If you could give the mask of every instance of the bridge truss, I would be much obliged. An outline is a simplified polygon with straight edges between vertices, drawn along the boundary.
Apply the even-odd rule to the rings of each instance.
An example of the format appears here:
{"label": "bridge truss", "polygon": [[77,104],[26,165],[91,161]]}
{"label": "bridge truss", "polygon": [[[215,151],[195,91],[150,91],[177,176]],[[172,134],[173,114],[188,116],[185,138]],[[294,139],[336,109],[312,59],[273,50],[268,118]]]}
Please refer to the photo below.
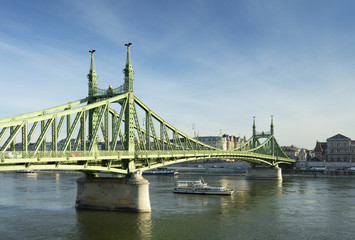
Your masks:
{"label": "bridge truss", "polygon": [[[126,174],[130,174],[138,170],[145,170],[175,163],[194,160],[214,158],[221,159],[231,159],[248,162],[254,165],[267,165],[274,166],[280,163],[293,163],[281,149],[274,136],[272,122],[270,132],[257,133],[255,129],[255,118],[253,128],[253,136],[244,144],[236,149],[227,151],[210,146],[186,135],[164,120],[149,108],[137,97],[133,93],[133,72],[130,56],[130,44],[127,44],[127,58],[125,70],[125,80],[123,85],[116,88],[101,89],[97,88],[97,78],[93,57],[94,49],[91,53],[91,64],[88,76],[89,82],[89,97],[59,106],[21,115],[0,119],[0,171],[26,170],[66,170],[92,172],[112,172]],[[139,119],[145,119],[140,124]],[[264,137],[266,141],[261,142]]]}

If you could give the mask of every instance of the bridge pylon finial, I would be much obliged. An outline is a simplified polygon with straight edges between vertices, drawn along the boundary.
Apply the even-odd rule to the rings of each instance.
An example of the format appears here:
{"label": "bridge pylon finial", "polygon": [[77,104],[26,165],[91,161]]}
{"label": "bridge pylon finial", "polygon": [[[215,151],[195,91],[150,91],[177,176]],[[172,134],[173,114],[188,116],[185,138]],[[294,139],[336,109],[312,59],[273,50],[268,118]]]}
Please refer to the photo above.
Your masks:
{"label": "bridge pylon finial", "polygon": [[130,46],[133,44],[130,42],[124,45],[127,47],[127,56],[126,63],[125,67],[123,71],[125,75],[124,79],[125,89],[128,92],[133,92],[133,75],[134,71],[132,68],[130,54]]}
{"label": "bridge pylon finial", "polygon": [[95,51],[97,51],[93,49],[94,50],[89,50],[90,54],[91,52],[91,60],[89,73],[87,76],[89,81],[88,86],[88,93],[89,97],[93,97],[96,94],[97,90],[97,77],[98,77],[95,70],[94,58],[93,56]]}
{"label": "bridge pylon finial", "polygon": [[271,115],[271,120],[270,131],[271,135],[274,135],[274,128],[273,119],[274,115]]}
{"label": "bridge pylon finial", "polygon": [[252,143],[252,147],[255,148],[256,144],[256,139],[257,141],[256,136],[256,129],[255,118],[257,117],[253,116],[253,128],[252,126],[253,130],[253,135],[252,136],[253,140]]}
{"label": "bridge pylon finial", "polygon": [[256,127],[255,120],[256,116],[253,116],[253,128],[252,126],[253,130],[253,136],[257,135],[256,134]]}
{"label": "bridge pylon finial", "polygon": [[130,42],[124,45],[127,47],[127,53],[126,66],[127,68],[127,64],[129,67],[131,65],[130,52],[130,46],[133,44]]}

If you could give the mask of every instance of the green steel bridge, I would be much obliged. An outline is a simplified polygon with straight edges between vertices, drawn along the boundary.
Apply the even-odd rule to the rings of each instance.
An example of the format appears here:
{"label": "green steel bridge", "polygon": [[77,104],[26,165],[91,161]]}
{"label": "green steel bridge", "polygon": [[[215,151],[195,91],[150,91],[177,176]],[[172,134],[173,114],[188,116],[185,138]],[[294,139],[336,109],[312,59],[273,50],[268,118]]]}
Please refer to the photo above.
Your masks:
{"label": "green steel bridge", "polygon": [[[94,50],[91,51],[91,62],[88,77],[88,97],[58,106],[30,113],[0,119],[0,171],[31,170],[64,170],[81,171],[93,174],[103,172],[121,173],[129,175],[139,170],[143,171],[180,162],[202,159],[231,159],[248,162],[254,165],[263,165],[276,166],[281,163],[286,163],[290,164],[295,162],[284,153],[275,139],[273,120],[271,119],[270,132],[257,132],[254,117],[253,130],[253,136],[244,144],[233,150],[223,150],[206,144],[180,131],[164,120],[141,101],[133,92],[133,72],[130,55],[130,42],[127,46],[127,57],[124,71],[124,84],[114,89],[111,85],[106,89],[100,89],[97,85],[97,76],[94,64]],[[144,119],[141,124],[138,119]]]}

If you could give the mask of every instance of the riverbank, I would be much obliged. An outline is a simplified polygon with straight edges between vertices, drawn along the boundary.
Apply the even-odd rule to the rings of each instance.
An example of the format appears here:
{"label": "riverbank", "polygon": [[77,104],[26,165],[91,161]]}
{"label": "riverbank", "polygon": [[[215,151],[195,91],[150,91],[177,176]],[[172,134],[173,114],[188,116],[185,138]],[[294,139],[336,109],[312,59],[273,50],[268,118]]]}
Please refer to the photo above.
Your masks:
{"label": "riverbank", "polygon": [[169,167],[166,169],[173,171],[179,172],[181,174],[202,174],[221,175],[228,175],[245,176],[246,172],[246,170],[233,169],[223,168],[206,168],[200,167],[202,168],[192,167]]}
{"label": "riverbank", "polygon": [[[203,163],[183,163],[171,165],[162,168],[166,170],[178,172],[180,174],[212,175],[221,176],[246,176],[246,172],[250,165],[246,163],[240,162],[207,162]],[[355,178],[355,170],[319,170],[309,169],[305,170],[287,169],[282,169],[282,176],[287,178],[288,177],[312,177],[325,178],[329,177],[334,178],[340,178],[344,177],[349,178]],[[46,170],[48,171],[39,171],[42,173],[74,173],[70,171]],[[112,175],[107,173],[106,173],[101,173],[100,176]],[[82,173],[77,172],[78,175],[82,175]],[[37,173],[38,171],[32,172]]]}
{"label": "riverbank", "polygon": [[[246,175],[246,171],[250,166],[249,164],[237,162],[209,162],[205,163],[188,163],[171,165],[165,168],[168,170],[178,172],[181,174],[192,174],[215,175],[221,175],[230,176],[228,175],[244,176]],[[355,177],[355,171],[349,170],[318,170],[310,169],[306,170],[288,169],[282,169],[282,173],[283,177],[339,177]]]}
{"label": "riverbank", "polygon": [[250,167],[249,164],[242,162],[219,162],[212,161],[208,162],[188,163],[183,163],[171,165],[165,168],[168,170],[179,172],[181,174],[201,174],[222,175],[228,175],[245,176],[246,174],[246,169]]}
{"label": "riverbank", "polygon": [[321,177],[325,177],[323,178],[329,177],[334,178],[347,177],[351,177],[355,178],[355,171],[349,170],[303,170],[287,169],[283,169],[281,174],[285,177],[314,177],[312,178]]}

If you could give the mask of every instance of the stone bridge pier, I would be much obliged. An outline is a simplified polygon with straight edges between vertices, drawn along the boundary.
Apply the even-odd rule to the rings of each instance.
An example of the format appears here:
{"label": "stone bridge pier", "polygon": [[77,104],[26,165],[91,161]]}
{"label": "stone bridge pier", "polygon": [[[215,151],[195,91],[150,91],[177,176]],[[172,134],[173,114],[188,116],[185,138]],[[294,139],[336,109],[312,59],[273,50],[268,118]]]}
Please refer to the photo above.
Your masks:
{"label": "stone bridge pier", "polygon": [[246,179],[249,180],[282,180],[282,169],[280,168],[277,165],[272,167],[258,166],[254,166],[248,169],[247,168]]}
{"label": "stone bridge pier", "polygon": [[149,193],[149,182],[143,178],[140,171],[129,177],[120,178],[110,177],[98,177],[86,175],[77,179],[77,187],[76,208],[81,209],[93,209],[97,210],[120,211],[143,212],[151,212]]}

